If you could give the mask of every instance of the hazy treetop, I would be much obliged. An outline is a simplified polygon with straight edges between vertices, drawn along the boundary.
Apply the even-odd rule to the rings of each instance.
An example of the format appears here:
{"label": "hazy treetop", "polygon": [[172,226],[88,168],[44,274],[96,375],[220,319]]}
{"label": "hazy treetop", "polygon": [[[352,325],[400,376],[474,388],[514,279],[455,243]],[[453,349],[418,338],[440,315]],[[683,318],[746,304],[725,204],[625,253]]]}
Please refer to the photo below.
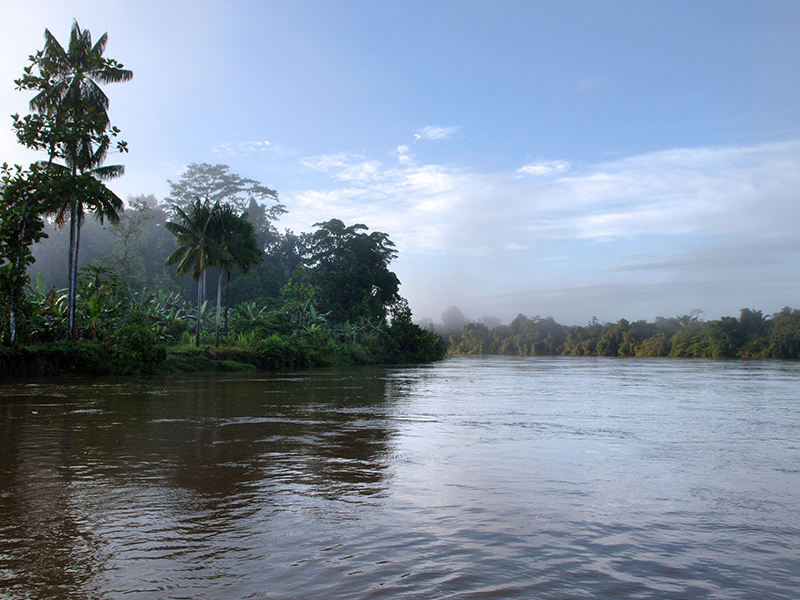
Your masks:
{"label": "hazy treetop", "polygon": [[217,202],[231,205],[241,212],[245,211],[253,200],[262,203],[276,203],[278,199],[278,192],[261,184],[257,181],[232,173],[227,165],[219,164],[213,165],[206,163],[191,163],[186,169],[177,182],[168,180],[170,187],[170,194],[166,201],[182,208],[189,205],[198,198],[213,204]]}

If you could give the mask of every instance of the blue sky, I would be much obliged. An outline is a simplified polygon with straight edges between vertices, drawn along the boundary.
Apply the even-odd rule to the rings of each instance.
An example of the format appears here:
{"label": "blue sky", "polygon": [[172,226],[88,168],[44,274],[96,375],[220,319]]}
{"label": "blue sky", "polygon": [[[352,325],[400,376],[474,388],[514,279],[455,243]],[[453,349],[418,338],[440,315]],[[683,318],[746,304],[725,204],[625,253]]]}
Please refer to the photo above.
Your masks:
{"label": "blue sky", "polygon": [[[121,196],[153,193],[162,198],[189,162],[225,163],[235,172],[274,187],[289,210],[278,226],[309,232],[315,222],[335,218],[389,233],[401,253],[394,266],[416,317],[438,318],[449,305],[458,305],[469,318],[547,315],[564,324],[676,316],[700,308],[708,320],[749,307],[771,313],[800,302],[800,2],[502,2],[264,1],[254,2],[31,2],[2,1],[4,18],[0,26],[0,113],[26,112],[28,97],[12,88],[30,54],[42,46],[45,27],[65,44],[73,17],[96,37],[109,32],[108,54],[135,71],[132,82],[107,87],[111,116],[130,146],[125,176],[110,185]],[[0,161],[26,163],[36,158],[16,145],[9,122],[0,132]]]}

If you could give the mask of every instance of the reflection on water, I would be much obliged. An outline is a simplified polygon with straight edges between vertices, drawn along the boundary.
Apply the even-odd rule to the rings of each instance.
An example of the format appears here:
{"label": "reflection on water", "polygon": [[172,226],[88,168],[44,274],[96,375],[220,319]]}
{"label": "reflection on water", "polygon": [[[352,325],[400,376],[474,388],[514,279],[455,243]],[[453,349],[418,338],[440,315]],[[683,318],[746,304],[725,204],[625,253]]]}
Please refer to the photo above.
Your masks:
{"label": "reflection on water", "polygon": [[[266,524],[274,512],[320,509],[324,501],[365,503],[384,493],[391,427],[383,417],[387,383],[381,373],[364,369],[347,372],[330,371],[296,376],[194,376],[157,380],[113,379],[7,385],[2,389],[0,530],[2,581],[6,590],[41,597],[83,597],[88,589],[102,596],[108,585],[119,586],[115,591],[162,589],[162,574],[173,570],[177,561],[201,579],[218,577],[242,559],[242,571],[247,574],[247,538],[261,533],[248,531],[251,519]],[[149,566],[136,569],[135,581],[116,580],[120,562],[145,559]],[[202,572],[224,553],[230,554],[222,571]]]}
{"label": "reflection on water", "polygon": [[398,597],[793,598],[800,585],[800,369],[799,363],[466,357],[423,368],[373,368],[274,375],[252,374],[186,376],[158,379],[88,379],[8,383],[0,386],[0,598],[219,598]]}

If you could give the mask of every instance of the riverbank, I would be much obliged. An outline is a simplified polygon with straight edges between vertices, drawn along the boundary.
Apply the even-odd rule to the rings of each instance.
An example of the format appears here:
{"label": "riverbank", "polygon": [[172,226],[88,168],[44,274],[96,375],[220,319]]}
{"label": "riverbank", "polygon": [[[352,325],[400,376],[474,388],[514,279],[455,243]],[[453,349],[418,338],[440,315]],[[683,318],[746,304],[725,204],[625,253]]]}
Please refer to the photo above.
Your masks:
{"label": "riverbank", "polygon": [[389,329],[379,343],[369,344],[316,339],[309,336],[286,336],[274,335],[256,340],[247,346],[214,347],[209,345],[198,347],[187,345],[171,346],[163,344],[115,344],[104,342],[76,341],[63,341],[0,348],[0,377],[7,379],[30,377],[48,377],[66,374],[87,375],[129,375],[195,372],[272,371],[300,370],[317,367],[364,365],[425,363],[443,359],[446,354],[443,340],[425,331],[418,339],[405,332],[401,335]]}

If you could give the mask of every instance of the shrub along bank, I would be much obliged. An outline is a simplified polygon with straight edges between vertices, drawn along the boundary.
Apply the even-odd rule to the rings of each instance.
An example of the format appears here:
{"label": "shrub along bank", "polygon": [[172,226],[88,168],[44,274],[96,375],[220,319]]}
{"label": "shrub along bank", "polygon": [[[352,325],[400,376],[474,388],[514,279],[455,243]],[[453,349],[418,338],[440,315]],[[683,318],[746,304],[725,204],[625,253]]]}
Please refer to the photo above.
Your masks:
{"label": "shrub along bank", "polygon": [[196,371],[296,370],[317,367],[428,362],[444,358],[446,349],[442,339],[412,323],[409,315],[396,317],[390,325],[351,327],[347,335],[332,327],[322,326],[288,333],[258,332],[265,335],[239,335],[231,346],[213,347],[211,337],[199,349],[190,343],[172,344],[165,343],[155,327],[129,323],[107,339],[48,342],[0,348],[0,377],[7,378],[54,376],[67,373],[86,375],[116,375],[172,373]]}

